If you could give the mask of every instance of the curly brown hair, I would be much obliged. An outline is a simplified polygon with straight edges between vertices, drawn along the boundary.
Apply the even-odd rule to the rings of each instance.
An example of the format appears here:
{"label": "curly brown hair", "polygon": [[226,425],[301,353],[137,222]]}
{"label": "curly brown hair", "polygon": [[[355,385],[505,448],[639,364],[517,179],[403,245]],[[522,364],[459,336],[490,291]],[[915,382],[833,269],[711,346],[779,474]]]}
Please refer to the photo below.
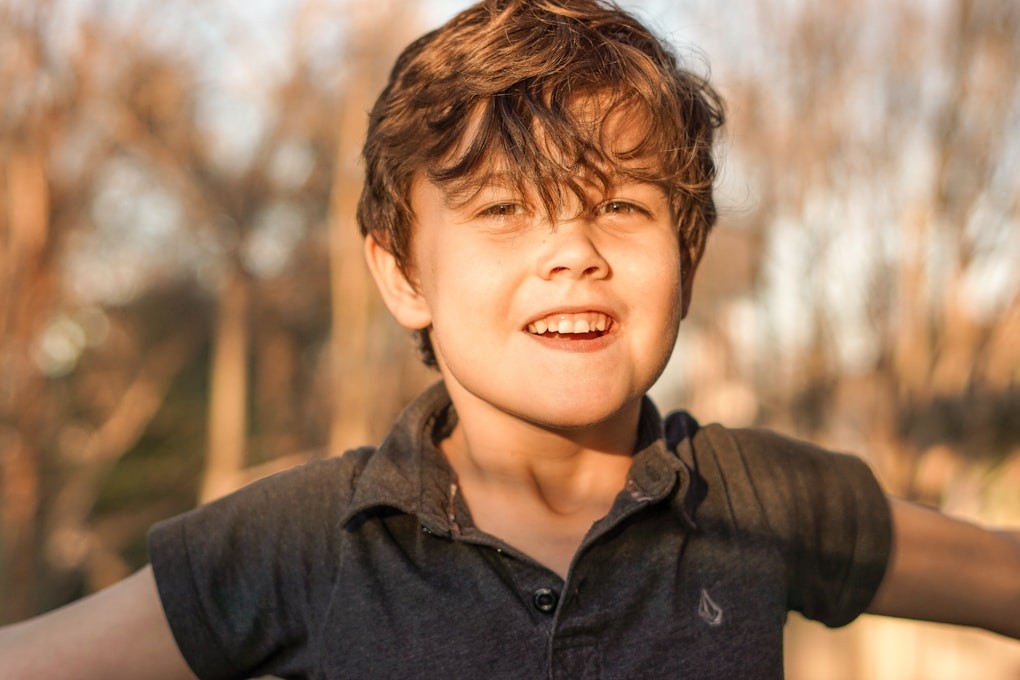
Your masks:
{"label": "curly brown hair", "polygon": [[[566,190],[582,198],[592,181],[607,187],[615,177],[624,176],[657,183],[667,191],[679,230],[686,287],[701,256],[709,230],[717,218],[712,189],[716,173],[712,149],[715,130],[723,124],[723,103],[706,79],[681,66],[672,51],[637,20],[612,3],[595,0],[483,0],[410,44],[400,55],[372,111],[364,151],[366,178],[357,213],[360,229],[392,253],[405,276],[413,283],[411,183],[420,174],[454,195],[469,195],[485,184],[495,161],[518,187],[530,187],[553,216]],[[602,138],[607,118],[621,112],[645,133],[632,149],[608,149]],[[435,367],[435,358],[426,331],[418,336],[425,363]]]}

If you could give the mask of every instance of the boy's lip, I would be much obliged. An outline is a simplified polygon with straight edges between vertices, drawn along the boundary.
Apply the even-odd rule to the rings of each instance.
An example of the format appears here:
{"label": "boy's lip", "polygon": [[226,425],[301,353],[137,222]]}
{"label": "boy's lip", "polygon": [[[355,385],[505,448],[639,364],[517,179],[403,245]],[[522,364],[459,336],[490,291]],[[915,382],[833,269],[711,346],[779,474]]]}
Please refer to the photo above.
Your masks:
{"label": "boy's lip", "polygon": [[533,335],[539,335],[548,330],[555,333],[556,324],[565,324],[564,333],[577,333],[598,332],[603,335],[612,331],[617,322],[617,315],[610,309],[603,306],[593,305],[573,305],[571,306],[550,308],[531,317],[523,326],[521,330]]}

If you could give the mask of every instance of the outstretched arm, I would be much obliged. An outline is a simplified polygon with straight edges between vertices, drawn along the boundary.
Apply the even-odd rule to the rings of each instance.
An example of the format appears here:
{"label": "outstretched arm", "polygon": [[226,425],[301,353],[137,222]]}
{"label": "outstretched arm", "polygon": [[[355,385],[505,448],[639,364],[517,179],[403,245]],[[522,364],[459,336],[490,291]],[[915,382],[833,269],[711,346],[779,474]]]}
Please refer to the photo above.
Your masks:
{"label": "outstretched arm", "polygon": [[145,680],[181,680],[194,678],[178,649],[164,615],[151,569],[147,567],[118,584],[53,612],[0,629],[0,666],[3,670],[3,677],[18,680],[65,677],[102,680],[117,678]]}
{"label": "outstretched arm", "polygon": [[1020,532],[991,531],[905,501],[892,499],[893,549],[886,575],[868,611],[879,614],[980,627],[1020,640]]}

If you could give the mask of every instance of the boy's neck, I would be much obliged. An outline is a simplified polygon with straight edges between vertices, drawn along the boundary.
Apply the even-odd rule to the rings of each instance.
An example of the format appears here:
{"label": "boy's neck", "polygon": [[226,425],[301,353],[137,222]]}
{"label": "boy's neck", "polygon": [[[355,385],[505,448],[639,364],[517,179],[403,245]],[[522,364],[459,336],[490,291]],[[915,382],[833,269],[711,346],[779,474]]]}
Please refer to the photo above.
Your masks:
{"label": "boy's neck", "polygon": [[458,415],[458,424],[449,437],[439,445],[464,486],[480,490],[495,491],[542,501],[552,513],[569,513],[573,508],[612,500],[624,486],[636,442],[642,401],[637,398],[607,420],[581,428],[556,429],[525,421],[477,399],[462,389],[452,388],[450,392]]}
{"label": "boy's neck", "polygon": [[638,398],[605,421],[585,427],[560,430],[525,421],[477,399],[458,386],[449,389],[459,420],[450,436],[438,444],[457,475],[459,491],[467,505],[475,528],[498,538],[566,579],[570,565],[592,525],[607,515],[620,491],[625,487],[637,438],[642,401]]}

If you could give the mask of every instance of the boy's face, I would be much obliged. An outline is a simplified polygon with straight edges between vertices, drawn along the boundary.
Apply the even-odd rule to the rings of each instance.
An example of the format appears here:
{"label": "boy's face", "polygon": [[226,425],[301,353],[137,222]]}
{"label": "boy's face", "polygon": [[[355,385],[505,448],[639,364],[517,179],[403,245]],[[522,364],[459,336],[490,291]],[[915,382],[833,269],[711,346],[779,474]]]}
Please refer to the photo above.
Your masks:
{"label": "boy's face", "polygon": [[532,196],[522,195],[509,183],[491,182],[465,203],[452,203],[440,187],[421,177],[412,184],[411,203],[416,219],[413,247],[415,282],[411,307],[389,304],[400,322],[415,329],[432,325],[431,339],[444,378],[463,420],[466,409],[475,407],[553,429],[578,428],[619,417],[636,418],[640,399],[663,370],[675,342],[681,311],[681,268],[677,230],[668,198],[660,186],[623,179],[605,191],[593,186],[582,206],[570,191],[555,221],[551,221]]}

